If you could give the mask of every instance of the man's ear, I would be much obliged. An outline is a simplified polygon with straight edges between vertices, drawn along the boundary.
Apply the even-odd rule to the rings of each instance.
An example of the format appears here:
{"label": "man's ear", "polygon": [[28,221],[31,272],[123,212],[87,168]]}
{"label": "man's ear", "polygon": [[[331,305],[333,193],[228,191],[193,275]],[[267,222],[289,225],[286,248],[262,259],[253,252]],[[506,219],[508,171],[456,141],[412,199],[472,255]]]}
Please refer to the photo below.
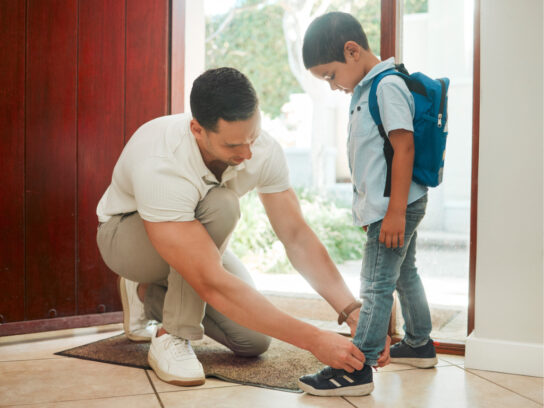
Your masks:
{"label": "man's ear", "polygon": [[361,53],[361,49],[360,45],[355,42],[350,40],[345,43],[344,48],[344,56],[346,60],[346,62],[351,59],[355,61],[358,61],[360,57]]}
{"label": "man's ear", "polygon": [[190,129],[196,139],[202,140],[206,134],[206,132],[205,128],[201,126],[197,120],[193,118],[190,123]]}

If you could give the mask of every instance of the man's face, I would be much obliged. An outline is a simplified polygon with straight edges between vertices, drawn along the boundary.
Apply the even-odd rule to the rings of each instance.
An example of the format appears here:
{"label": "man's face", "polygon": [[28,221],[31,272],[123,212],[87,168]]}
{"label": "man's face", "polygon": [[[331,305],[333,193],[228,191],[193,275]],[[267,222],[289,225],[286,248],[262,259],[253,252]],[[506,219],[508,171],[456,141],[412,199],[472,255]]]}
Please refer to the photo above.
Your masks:
{"label": "man's face", "polygon": [[219,162],[226,165],[235,166],[239,165],[245,160],[249,160],[252,156],[252,146],[260,133],[260,114],[258,110],[247,120],[229,122],[222,119],[218,119],[216,130],[212,131],[201,128],[202,132],[196,136],[201,153],[206,165]]}

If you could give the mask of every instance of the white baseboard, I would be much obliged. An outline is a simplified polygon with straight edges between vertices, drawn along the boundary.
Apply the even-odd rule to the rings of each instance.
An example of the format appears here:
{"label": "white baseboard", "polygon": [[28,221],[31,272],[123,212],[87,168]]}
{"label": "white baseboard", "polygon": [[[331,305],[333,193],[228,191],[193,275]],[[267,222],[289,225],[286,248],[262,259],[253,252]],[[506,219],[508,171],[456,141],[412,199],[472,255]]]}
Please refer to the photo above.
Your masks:
{"label": "white baseboard", "polygon": [[483,370],[540,377],[544,377],[544,345],[536,343],[528,343],[514,342],[484,338],[476,336],[472,333],[467,339],[465,353],[465,368],[469,368]]}

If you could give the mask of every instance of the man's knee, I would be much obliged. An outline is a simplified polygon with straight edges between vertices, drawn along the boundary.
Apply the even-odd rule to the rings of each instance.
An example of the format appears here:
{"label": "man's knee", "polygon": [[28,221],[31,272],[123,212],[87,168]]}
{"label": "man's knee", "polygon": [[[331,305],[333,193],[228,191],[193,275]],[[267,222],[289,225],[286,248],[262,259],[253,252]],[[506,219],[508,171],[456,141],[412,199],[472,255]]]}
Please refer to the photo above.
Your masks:
{"label": "man's knee", "polygon": [[219,187],[217,187],[210,190],[203,200],[198,205],[196,213],[197,218],[204,224],[220,219],[223,220],[231,220],[235,225],[240,217],[240,208],[238,196],[230,189]]}
{"label": "man's knee", "polygon": [[253,332],[240,341],[231,341],[230,348],[236,355],[244,357],[253,357],[262,354],[267,351],[270,345],[271,339],[267,336],[261,333]]}

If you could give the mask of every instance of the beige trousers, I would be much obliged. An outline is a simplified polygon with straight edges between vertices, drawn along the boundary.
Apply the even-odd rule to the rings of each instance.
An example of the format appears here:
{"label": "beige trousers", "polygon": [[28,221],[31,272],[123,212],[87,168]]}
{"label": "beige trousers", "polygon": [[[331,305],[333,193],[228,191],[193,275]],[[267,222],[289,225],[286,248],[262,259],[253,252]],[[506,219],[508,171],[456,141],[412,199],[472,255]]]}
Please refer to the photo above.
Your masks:
{"label": "beige trousers", "polygon": [[[103,259],[108,267],[117,274],[132,281],[149,284],[144,301],[147,318],[161,321],[168,332],[182,338],[193,340],[201,339],[204,333],[215,340],[223,344],[239,355],[252,356],[260,354],[268,349],[270,339],[266,336],[241,326],[226,317],[204,302],[183,277],[163,260],[152,245],[146,233],[143,222],[138,212],[113,216],[110,220],[99,227],[97,234],[97,244]],[[238,258],[225,248],[240,216],[238,197],[230,190],[218,187],[212,189],[198,205],[195,211],[195,216],[203,225],[222,254],[222,261],[225,269],[252,286],[254,284],[247,270]]]}

